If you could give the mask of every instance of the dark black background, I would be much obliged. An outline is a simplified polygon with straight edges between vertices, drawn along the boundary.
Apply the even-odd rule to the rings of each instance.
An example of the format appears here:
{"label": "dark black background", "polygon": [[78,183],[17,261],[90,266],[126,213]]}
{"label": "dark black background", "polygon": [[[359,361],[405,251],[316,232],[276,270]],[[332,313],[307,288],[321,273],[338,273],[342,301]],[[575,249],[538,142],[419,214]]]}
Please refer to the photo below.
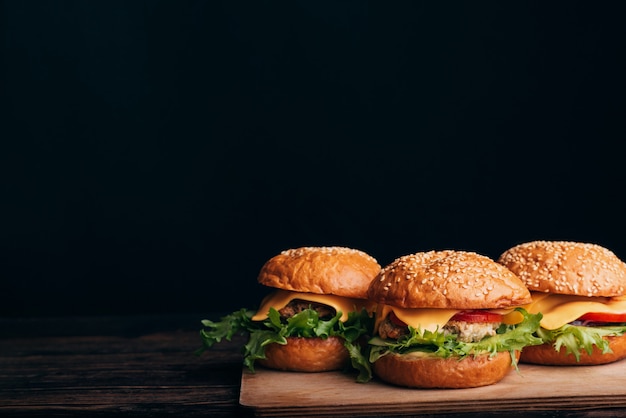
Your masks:
{"label": "dark black background", "polygon": [[265,291],[255,280],[264,261],[284,249],[304,245],[341,245],[363,249],[384,264],[401,255],[422,250],[451,248],[475,251],[495,258],[510,245],[534,239],[563,239],[599,243],[626,259],[624,181],[626,15],[623,2],[445,2],[292,1],[288,2],[192,1],[2,1],[2,110],[0,161],[0,314],[6,316],[230,311],[255,306]]}

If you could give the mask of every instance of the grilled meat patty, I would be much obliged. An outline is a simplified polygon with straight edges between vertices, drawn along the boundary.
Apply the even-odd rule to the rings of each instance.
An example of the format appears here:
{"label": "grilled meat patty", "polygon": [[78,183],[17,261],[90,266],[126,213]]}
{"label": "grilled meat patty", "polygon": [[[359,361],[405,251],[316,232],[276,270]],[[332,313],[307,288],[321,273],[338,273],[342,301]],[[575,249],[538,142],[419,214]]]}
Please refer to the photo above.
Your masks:
{"label": "grilled meat patty", "polygon": [[291,317],[298,313],[299,313],[306,309],[312,309],[318,312],[318,314],[321,319],[328,320],[336,315],[335,309],[325,304],[302,300],[298,299],[293,299],[295,300],[290,301],[286,306],[278,311],[282,319],[286,319]]}
{"label": "grilled meat patty", "polygon": [[[459,341],[466,342],[476,342],[481,340],[486,337],[495,335],[500,323],[484,323],[457,321],[448,321],[441,330],[446,334],[456,334]],[[404,326],[393,323],[387,316],[381,323],[378,330],[379,336],[384,339],[398,339],[403,336],[409,334],[408,326]]]}

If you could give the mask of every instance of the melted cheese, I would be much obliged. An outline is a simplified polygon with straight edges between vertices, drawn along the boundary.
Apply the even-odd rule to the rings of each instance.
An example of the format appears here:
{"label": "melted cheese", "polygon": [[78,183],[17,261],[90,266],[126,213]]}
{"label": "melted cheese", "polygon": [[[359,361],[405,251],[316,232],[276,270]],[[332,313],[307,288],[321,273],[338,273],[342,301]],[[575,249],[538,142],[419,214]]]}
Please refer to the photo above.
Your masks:
{"label": "melted cheese", "polygon": [[253,321],[260,321],[267,318],[270,308],[280,310],[293,300],[297,299],[324,304],[332,307],[338,312],[343,312],[340,321],[345,322],[348,318],[349,312],[360,311],[363,307],[371,313],[375,308],[375,303],[362,299],[347,298],[335,295],[326,295],[310,293],[306,293],[283,290],[277,290],[270,294],[263,299],[257,312],[252,318]]}
{"label": "melted cheese", "polygon": [[533,303],[523,307],[530,313],[536,313],[540,312],[544,315],[540,323],[543,328],[550,330],[556,329],[564,325],[577,319],[581,316],[587,313],[626,313],[626,297],[616,297],[612,298],[602,297],[590,297],[552,294],[536,292],[532,292]]}
{"label": "melted cheese", "polygon": [[375,328],[377,330],[381,322],[392,310],[402,322],[415,328],[421,328],[422,330],[435,331],[438,327],[440,328],[451,319],[450,318],[461,310],[450,309],[418,308],[404,308],[394,307],[387,305],[379,305],[377,310]]}
{"label": "melted cheese", "polygon": [[[381,323],[392,310],[402,322],[415,328],[419,328],[433,332],[442,328],[456,313],[463,311],[459,309],[423,308],[401,308],[380,304],[377,309],[375,327],[376,331]],[[523,316],[512,309],[491,309],[486,311],[503,315],[503,322],[510,324],[515,324],[521,322]]]}

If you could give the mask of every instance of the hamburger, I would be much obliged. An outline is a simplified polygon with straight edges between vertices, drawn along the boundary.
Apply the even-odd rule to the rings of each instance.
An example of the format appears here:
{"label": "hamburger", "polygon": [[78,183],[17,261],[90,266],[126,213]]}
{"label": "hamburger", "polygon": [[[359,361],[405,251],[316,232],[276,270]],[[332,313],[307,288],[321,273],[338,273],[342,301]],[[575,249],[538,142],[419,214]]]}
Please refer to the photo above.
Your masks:
{"label": "hamburger", "polygon": [[374,304],[366,298],[369,284],[379,271],[381,267],[373,257],[359,250],[337,246],[331,247],[304,247],[286,250],[268,260],[262,267],[258,276],[258,282],[273,289],[262,301],[257,311],[242,309],[222,318],[219,322],[202,320],[204,327],[201,331],[202,346],[199,354],[224,338],[229,340],[237,333],[249,333],[249,339],[243,350],[244,364],[254,373],[255,363],[268,368],[288,371],[315,372],[338,370],[351,366],[358,371],[357,381],[364,382],[371,378],[371,369],[361,349],[370,336],[373,323]]}
{"label": "hamburger", "polygon": [[597,244],[563,241],[534,241],[517,245],[507,250],[497,260],[520,277],[531,292],[533,302],[524,308],[531,313],[542,313],[543,317],[536,334],[545,344],[530,347],[522,352],[520,362],[547,365],[593,365],[609,363],[626,358],[626,264],[611,251]]}
{"label": "hamburger", "polygon": [[509,270],[487,257],[472,252],[445,250],[415,253],[398,258],[383,268],[368,288],[368,297],[377,303],[373,336],[369,342],[369,358],[375,376],[388,383],[412,388],[466,388],[490,385],[500,381],[513,368],[517,368],[517,359],[520,351],[527,346],[542,342],[532,335],[539,325],[540,315],[530,315],[524,309],[514,308],[531,302],[530,293],[519,278]]}

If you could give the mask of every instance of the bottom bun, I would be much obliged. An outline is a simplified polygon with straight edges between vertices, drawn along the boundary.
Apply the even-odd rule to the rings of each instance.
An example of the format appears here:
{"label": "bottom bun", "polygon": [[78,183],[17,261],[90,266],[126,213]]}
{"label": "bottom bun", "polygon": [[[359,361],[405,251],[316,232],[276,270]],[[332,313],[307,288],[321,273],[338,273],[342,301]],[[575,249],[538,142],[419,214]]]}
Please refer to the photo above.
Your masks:
{"label": "bottom bun", "polygon": [[414,357],[392,353],[379,358],[373,365],[373,372],[382,380],[396,385],[417,388],[467,388],[491,385],[503,379],[512,368],[510,352],[500,352],[492,358],[488,354],[476,356],[469,356],[461,360],[454,358]]}
{"label": "bottom bun", "polygon": [[571,366],[582,365],[597,365],[611,363],[626,358],[626,335],[603,338],[609,342],[612,352],[604,354],[597,346],[594,346],[591,355],[584,350],[580,351],[580,359],[578,362],[573,354],[566,354],[566,347],[561,347],[560,351],[556,351],[552,344],[545,344],[525,347],[521,353],[520,362],[543,365]]}
{"label": "bottom bun", "polygon": [[319,338],[291,337],[287,337],[287,344],[283,345],[275,343],[270,344],[265,347],[265,354],[266,358],[257,360],[260,365],[269,368],[288,371],[311,372],[317,372],[337,370],[341,369],[349,365],[349,353],[343,343],[344,339],[337,337],[329,337],[326,339]]}

